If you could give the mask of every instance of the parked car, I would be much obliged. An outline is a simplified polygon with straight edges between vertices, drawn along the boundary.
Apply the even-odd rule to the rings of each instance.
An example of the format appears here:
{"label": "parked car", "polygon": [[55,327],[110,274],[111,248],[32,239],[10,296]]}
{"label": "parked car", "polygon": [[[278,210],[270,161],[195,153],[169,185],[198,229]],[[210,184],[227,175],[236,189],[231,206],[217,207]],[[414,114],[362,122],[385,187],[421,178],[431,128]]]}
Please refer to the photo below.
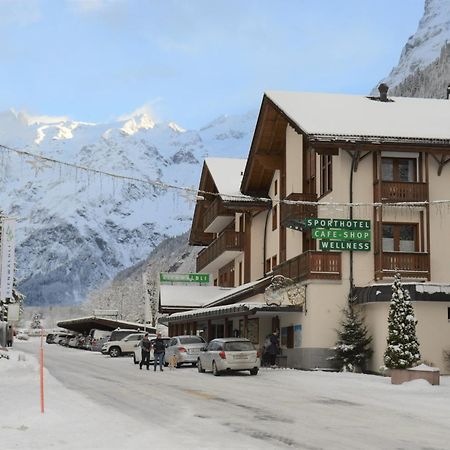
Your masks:
{"label": "parked car", "polygon": [[72,348],[76,348],[78,347],[78,343],[80,338],[80,335],[78,335],[71,337],[68,341],[67,347],[68,346]]}
{"label": "parked car", "polygon": [[181,367],[184,364],[189,364],[196,365],[200,351],[205,345],[204,339],[199,336],[193,335],[185,335],[179,336],[172,337],[166,349],[165,360],[168,361],[173,356],[175,356],[177,367]]}
{"label": "parked car", "polygon": [[209,344],[200,351],[197,362],[198,371],[202,373],[210,369],[216,377],[223,372],[230,371],[236,371],[249,370],[251,375],[257,375],[261,364],[259,352],[255,348],[250,340],[242,338],[218,338],[209,342]]}
{"label": "parked car", "polygon": [[[133,360],[134,364],[139,364],[141,361],[141,344],[142,338],[139,342],[135,344],[133,355]],[[153,343],[156,338],[156,334],[149,334],[149,338],[153,347]],[[154,352],[153,348],[152,348],[150,352],[150,361],[154,361]],[[162,338],[167,348],[167,346],[171,338],[165,337],[163,338]]]}
{"label": "parked car", "polygon": [[60,339],[58,343],[63,346],[68,346],[69,341],[75,336],[72,334],[67,334]]}
{"label": "parked car", "polygon": [[57,335],[53,333],[49,333],[48,335],[47,333],[46,339],[46,343],[50,344],[55,342],[54,341],[54,340],[56,336]]}
{"label": "parked car", "polygon": [[140,333],[145,334],[143,331],[134,329],[126,329],[116,328],[116,329],[109,333],[112,335],[110,336],[109,341],[119,341],[123,339],[125,337],[131,334]]}
{"label": "parked car", "polygon": [[71,335],[70,333],[62,332],[61,333],[57,333],[54,338],[53,343],[58,344],[62,344],[62,341],[67,339],[68,336],[72,336]]}
{"label": "parked car", "polygon": [[89,348],[91,351],[95,351],[100,352],[103,346],[110,338],[112,332],[108,330],[91,329],[89,335],[90,339],[89,340]]}
{"label": "parked car", "polygon": [[108,354],[112,357],[116,357],[120,356],[124,354],[129,354],[134,353],[135,345],[141,340],[145,333],[142,332],[130,334],[122,339],[117,341],[110,340],[104,344],[101,350],[102,354]]}
{"label": "parked car", "polygon": [[16,338],[19,340],[28,340],[29,338],[29,336],[27,332],[23,330],[19,330],[16,335]]}

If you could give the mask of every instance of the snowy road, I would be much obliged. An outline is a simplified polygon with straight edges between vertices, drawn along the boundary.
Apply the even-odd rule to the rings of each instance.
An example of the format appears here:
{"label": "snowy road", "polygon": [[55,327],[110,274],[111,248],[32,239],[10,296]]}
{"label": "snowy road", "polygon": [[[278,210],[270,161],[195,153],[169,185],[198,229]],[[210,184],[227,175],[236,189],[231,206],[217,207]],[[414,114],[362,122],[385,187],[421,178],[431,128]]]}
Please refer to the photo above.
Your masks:
{"label": "snowy road", "polygon": [[[108,356],[52,345],[45,345],[45,367],[64,387],[83,395],[108,415],[114,414],[129,432],[128,423],[135,424],[138,431],[149,432],[149,445],[153,434],[159,436],[167,449],[185,448],[232,449],[268,449],[295,448],[308,450],[327,449],[416,449],[421,450],[448,449],[450,440],[450,378],[443,378],[441,387],[433,387],[420,380],[400,386],[392,386],[387,378],[362,375],[303,372],[292,370],[263,370],[255,377],[244,374],[215,377],[210,374],[199,374],[193,367],[159,372],[140,370],[126,357],[113,359]],[[37,355],[39,346],[36,341],[16,345],[16,349]],[[117,448],[131,448],[116,441]]]}

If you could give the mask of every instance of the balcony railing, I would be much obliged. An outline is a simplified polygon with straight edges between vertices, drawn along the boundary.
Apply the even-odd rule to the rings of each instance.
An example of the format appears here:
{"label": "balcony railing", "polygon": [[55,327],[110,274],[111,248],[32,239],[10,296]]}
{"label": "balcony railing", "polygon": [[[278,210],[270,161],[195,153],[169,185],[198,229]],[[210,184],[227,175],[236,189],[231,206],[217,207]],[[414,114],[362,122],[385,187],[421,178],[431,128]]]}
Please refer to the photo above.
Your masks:
{"label": "balcony railing", "polygon": [[244,243],[244,233],[240,232],[236,232],[233,230],[225,230],[206,248],[199,252],[197,259],[197,271],[199,272],[216,259],[227,251],[243,251]]}
{"label": "balcony railing", "polygon": [[383,252],[381,256],[375,254],[376,279],[381,279],[385,277],[393,277],[396,273],[400,273],[403,278],[421,278],[430,279],[430,254],[423,252],[410,253],[404,252]]}
{"label": "balcony railing", "polygon": [[307,251],[285,262],[274,268],[273,275],[282,275],[297,281],[312,279],[329,280],[341,280],[342,275],[341,264],[341,253],[311,251]]}
{"label": "balcony railing", "polygon": [[195,231],[191,231],[190,240],[190,245],[209,245],[212,241],[213,243],[214,237],[215,235],[211,233],[207,233],[201,232],[197,230],[193,230]]}
{"label": "balcony railing", "polygon": [[203,230],[210,232],[218,232],[223,230],[219,230],[213,229],[208,229],[218,217],[225,217],[229,218],[225,224],[225,226],[232,221],[235,213],[225,208],[221,199],[217,197],[206,210],[203,217]]}
{"label": "balcony railing", "polygon": [[[398,182],[376,181],[375,186],[376,198],[378,202],[420,202],[428,200],[428,184],[420,182]],[[381,192],[379,190],[378,183],[380,183]]]}
{"label": "balcony railing", "polygon": [[[280,203],[280,221],[281,225],[290,228],[298,228],[302,220],[307,217],[317,217],[317,205]],[[317,202],[317,194],[301,193],[292,193],[285,199],[292,201],[300,201]]]}

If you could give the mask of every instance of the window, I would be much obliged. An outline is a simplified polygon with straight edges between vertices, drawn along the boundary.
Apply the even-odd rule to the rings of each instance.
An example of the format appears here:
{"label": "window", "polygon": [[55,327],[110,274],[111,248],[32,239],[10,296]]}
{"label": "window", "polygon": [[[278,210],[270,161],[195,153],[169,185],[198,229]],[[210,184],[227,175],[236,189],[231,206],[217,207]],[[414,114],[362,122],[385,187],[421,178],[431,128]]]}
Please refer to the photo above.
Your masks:
{"label": "window", "polygon": [[267,273],[271,271],[271,260],[269,257],[267,260],[266,258],[265,267],[265,272]]}
{"label": "window", "polygon": [[275,205],[272,210],[272,231],[276,230],[277,228],[277,222],[278,224],[277,217],[277,205]]}
{"label": "window", "polygon": [[414,158],[387,158],[383,157],[381,160],[381,177],[382,181],[403,182],[417,182],[417,160]]}
{"label": "window", "polygon": [[239,262],[239,285],[242,285],[243,283],[243,271],[242,262]]}
{"label": "window", "polygon": [[239,232],[244,232],[244,214],[241,214],[239,218]]}
{"label": "window", "polygon": [[332,189],[332,155],[325,154],[320,156],[320,195],[322,196],[331,191]]}
{"label": "window", "polygon": [[418,251],[417,232],[417,224],[383,224],[382,229],[382,245],[383,251],[392,252],[392,251],[409,252],[414,252]]}
{"label": "window", "polygon": [[278,194],[278,180],[275,180],[274,183],[274,195],[277,196]]}
{"label": "window", "polygon": [[277,266],[277,255],[276,255],[272,257],[271,262],[271,267],[273,268]]}
{"label": "window", "polygon": [[448,309],[448,319],[450,322],[450,306]]}

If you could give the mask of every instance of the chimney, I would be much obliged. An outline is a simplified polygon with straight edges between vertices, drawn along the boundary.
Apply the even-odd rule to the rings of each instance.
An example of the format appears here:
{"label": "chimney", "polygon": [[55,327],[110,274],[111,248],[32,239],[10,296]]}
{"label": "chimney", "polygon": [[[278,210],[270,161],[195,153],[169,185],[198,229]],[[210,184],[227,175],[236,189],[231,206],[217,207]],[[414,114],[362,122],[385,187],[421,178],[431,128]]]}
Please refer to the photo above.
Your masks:
{"label": "chimney", "polygon": [[450,99],[450,83],[447,87],[447,99]]}
{"label": "chimney", "polygon": [[378,87],[378,88],[380,95],[379,99],[383,102],[387,102],[388,100],[387,95],[389,87],[384,83],[381,83]]}

